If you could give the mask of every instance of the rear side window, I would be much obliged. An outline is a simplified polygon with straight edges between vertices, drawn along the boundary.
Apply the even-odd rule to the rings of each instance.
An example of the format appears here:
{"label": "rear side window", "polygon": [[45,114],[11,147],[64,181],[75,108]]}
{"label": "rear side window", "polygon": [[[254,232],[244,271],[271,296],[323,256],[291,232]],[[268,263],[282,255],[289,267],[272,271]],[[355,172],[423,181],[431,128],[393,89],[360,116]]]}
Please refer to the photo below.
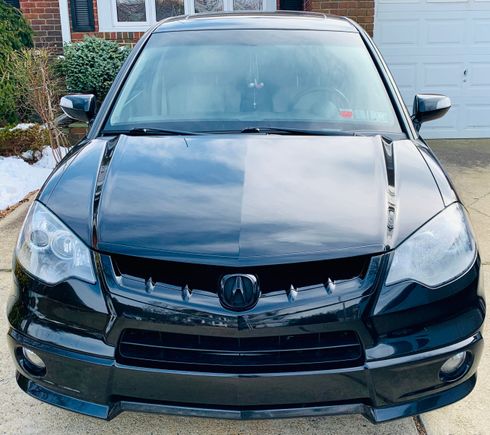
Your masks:
{"label": "rear side window", "polygon": [[136,62],[117,99],[104,130],[121,130],[138,127],[168,128],[197,131],[229,131],[250,127],[274,127],[305,128],[397,132],[401,131],[387,92],[370,55],[358,34],[326,31],[274,30],[212,30],[159,33],[153,34]]}

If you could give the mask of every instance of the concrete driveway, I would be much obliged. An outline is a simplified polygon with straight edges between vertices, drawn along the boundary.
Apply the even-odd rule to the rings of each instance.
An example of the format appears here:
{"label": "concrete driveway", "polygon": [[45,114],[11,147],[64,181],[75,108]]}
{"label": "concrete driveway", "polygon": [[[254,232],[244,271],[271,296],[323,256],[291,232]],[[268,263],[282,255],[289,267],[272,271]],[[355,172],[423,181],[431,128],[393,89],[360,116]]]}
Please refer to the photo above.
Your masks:
{"label": "concrete driveway", "polygon": [[[14,367],[7,350],[5,336],[8,326],[4,315],[10,286],[11,255],[20,226],[28,205],[24,204],[0,221],[0,337],[0,412],[1,418],[0,433],[9,434],[18,433],[85,434],[89,433],[148,434],[164,433],[173,434],[341,434],[413,435],[425,432],[423,427],[416,428],[414,419],[410,418],[375,426],[361,417],[351,416],[244,422],[125,413],[110,422],[106,422],[74,414],[39,402],[29,397],[17,387],[14,376]],[[490,141],[435,141],[431,144],[451,175],[470,213],[479,242],[487,283],[490,283]],[[475,391],[466,399],[454,405],[422,416],[422,422],[428,434],[481,434],[490,433],[490,417],[487,411],[487,399],[490,395],[490,362],[487,348],[480,367],[479,380]]]}

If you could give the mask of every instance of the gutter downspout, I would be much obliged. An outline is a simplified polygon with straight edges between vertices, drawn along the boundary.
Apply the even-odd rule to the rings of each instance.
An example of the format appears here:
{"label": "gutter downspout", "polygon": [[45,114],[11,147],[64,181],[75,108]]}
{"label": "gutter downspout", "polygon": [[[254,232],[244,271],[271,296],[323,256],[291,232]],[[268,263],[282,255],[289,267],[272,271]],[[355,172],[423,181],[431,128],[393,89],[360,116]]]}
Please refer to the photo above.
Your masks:
{"label": "gutter downspout", "polygon": [[71,41],[71,32],[69,15],[68,4],[68,0],[59,0],[60,19],[61,23],[61,28],[63,44],[70,43]]}

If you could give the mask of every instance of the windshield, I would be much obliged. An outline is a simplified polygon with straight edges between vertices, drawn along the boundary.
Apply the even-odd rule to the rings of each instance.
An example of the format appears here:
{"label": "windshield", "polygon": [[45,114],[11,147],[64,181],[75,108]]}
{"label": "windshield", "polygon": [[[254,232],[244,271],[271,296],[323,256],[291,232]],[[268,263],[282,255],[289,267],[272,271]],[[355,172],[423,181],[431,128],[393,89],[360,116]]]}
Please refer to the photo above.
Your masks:
{"label": "windshield", "polygon": [[400,132],[400,128],[383,82],[359,34],[324,31],[276,30],[207,30],[160,33],[153,34],[137,60],[125,82],[104,128],[104,132],[116,131],[123,132],[138,128],[169,129],[199,132],[241,131],[247,129],[283,128],[373,132]]}

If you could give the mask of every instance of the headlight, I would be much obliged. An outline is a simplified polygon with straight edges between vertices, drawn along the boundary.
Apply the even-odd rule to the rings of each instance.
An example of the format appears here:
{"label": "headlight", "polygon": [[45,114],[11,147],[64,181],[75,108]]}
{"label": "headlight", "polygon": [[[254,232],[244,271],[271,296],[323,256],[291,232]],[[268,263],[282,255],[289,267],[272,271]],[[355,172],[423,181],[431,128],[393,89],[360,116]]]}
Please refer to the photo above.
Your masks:
{"label": "headlight", "polygon": [[385,283],[388,285],[407,280],[417,281],[429,287],[437,287],[457,277],[467,270],[475,259],[476,251],[475,242],[467,221],[463,207],[459,204],[453,204],[437,215],[395,249],[392,263]]}
{"label": "headlight", "polygon": [[90,251],[58,218],[39,202],[35,202],[32,206],[25,221],[17,243],[16,253],[19,263],[32,275],[49,284],[59,283],[71,277],[76,278],[92,283],[96,282]]}

